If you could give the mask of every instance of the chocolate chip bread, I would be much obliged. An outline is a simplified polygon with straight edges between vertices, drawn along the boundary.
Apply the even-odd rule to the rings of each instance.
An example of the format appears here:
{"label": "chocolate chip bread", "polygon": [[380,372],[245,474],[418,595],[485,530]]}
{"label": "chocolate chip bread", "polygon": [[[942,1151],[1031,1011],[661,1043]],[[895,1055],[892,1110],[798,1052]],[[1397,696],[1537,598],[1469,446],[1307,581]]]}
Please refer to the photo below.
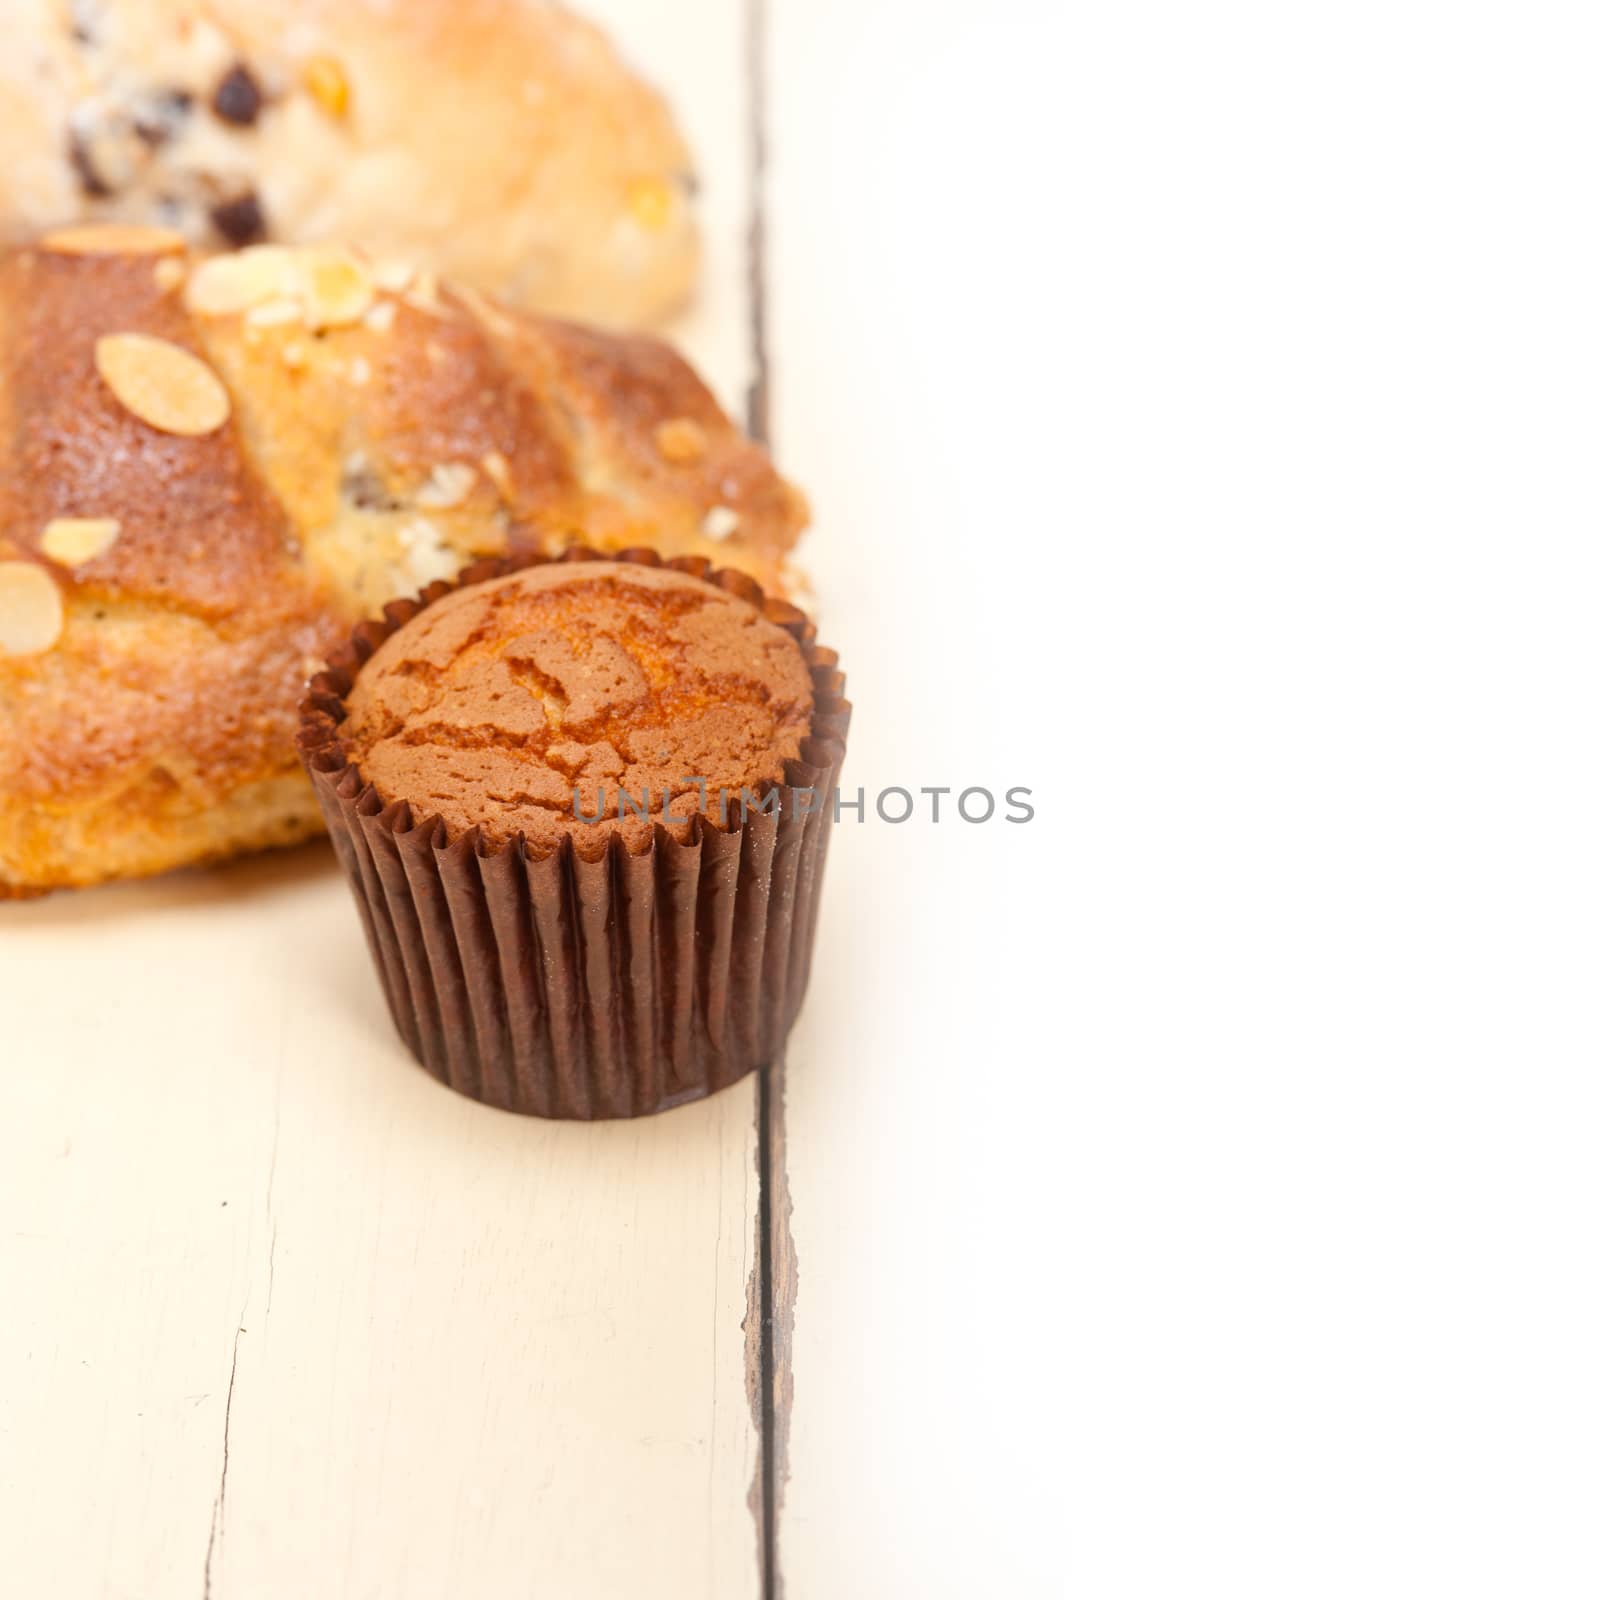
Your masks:
{"label": "chocolate chip bread", "polygon": [[206,248],[270,241],[350,240],[404,256],[525,305],[616,325],[640,325],[675,307],[691,290],[697,259],[690,160],[662,99],[624,66],[601,31],[547,0],[69,0],[9,0],[0,76],[0,238],[15,242],[81,217],[170,226]]}
{"label": "chocolate chip bread", "polygon": [[605,335],[559,321],[510,314],[477,295],[348,250],[262,247],[217,257],[191,258],[178,237],[151,230],[83,228],[56,233],[0,262],[0,896],[138,875],[306,837],[322,825],[294,755],[295,705],[307,676],[354,621],[485,556],[559,550],[578,540],[604,551],[642,545],[745,570],[772,593],[784,592],[782,561],[805,521],[804,501],[727,419],[691,368],[651,337]]}

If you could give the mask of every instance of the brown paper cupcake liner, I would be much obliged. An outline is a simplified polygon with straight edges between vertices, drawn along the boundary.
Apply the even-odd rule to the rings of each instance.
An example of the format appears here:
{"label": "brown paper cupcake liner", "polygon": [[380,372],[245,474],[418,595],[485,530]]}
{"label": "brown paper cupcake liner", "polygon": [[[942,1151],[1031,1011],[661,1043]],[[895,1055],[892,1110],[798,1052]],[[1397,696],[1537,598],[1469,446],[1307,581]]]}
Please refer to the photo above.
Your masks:
{"label": "brown paper cupcake liner", "polygon": [[647,848],[630,854],[617,833],[590,859],[567,836],[554,852],[536,856],[522,836],[497,847],[473,829],[452,840],[442,819],[383,801],[347,756],[340,737],[346,698],[362,665],[393,632],[448,593],[550,559],[537,556],[479,563],[360,626],[311,684],[301,708],[300,750],[355,899],[395,1025],[416,1058],[442,1082],[497,1107],[548,1117],[588,1119],[643,1115],[698,1098],[730,1084],[777,1054],[798,1011],[809,974],[819,898],[850,711],[835,653],[814,644],[814,626],[794,606],[766,598],[752,579],[693,557],[664,562],[650,549],[604,555],[578,546],[556,560],[610,560],[687,571],[750,601],[798,641],[811,671],[815,697],[812,731],[778,783],[761,791],[765,811],[731,802],[725,829],[696,814],[683,841],[657,824]]}

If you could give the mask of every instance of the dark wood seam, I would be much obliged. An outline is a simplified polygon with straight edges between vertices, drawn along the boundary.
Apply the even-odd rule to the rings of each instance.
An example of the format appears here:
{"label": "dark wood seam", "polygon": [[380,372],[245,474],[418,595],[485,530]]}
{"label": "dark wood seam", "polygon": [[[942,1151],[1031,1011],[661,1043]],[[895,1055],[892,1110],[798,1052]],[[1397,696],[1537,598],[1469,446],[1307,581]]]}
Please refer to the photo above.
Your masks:
{"label": "dark wood seam", "polygon": [[[757,1362],[758,1481],[751,1496],[758,1524],[761,1600],[780,1600],[779,1514],[782,1450],[778,1412],[776,1251],[774,1194],[781,1188],[786,1195],[786,1178],[777,1168],[774,1151],[782,1151],[782,1054],[759,1070],[756,1097],[756,1130],[758,1185],[756,1305],[759,1319]],[[766,59],[769,37],[768,0],[743,0],[747,107],[748,211],[746,234],[746,274],[751,371],[746,398],[746,428],[752,439],[771,445],[771,361],[768,339],[767,248],[767,102]]]}

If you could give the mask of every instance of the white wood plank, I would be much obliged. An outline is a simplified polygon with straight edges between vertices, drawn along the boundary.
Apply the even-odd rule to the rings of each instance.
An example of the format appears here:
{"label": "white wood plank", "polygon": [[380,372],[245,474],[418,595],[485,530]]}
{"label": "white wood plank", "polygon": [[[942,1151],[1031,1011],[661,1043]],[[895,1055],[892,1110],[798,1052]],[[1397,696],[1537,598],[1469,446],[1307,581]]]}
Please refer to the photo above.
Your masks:
{"label": "white wood plank", "polygon": [[[755,1524],[746,1501],[758,1462],[743,1335],[757,1214],[753,1083],[640,1124],[580,1127],[505,1116],[448,1093],[413,1066],[388,1024],[348,896],[322,847],[225,869],[0,909],[0,1566],[7,1592],[63,1596],[351,1596],[752,1597],[758,1588]],[[709,289],[680,334],[729,405],[740,409],[749,368],[743,272],[745,156],[741,15],[731,0],[671,9],[611,0],[596,9],[677,103],[701,157]]]}
{"label": "white wood plank", "polygon": [[793,1600],[1068,1595],[1074,1600],[1595,1594],[1600,1364],[1597,961],[1595,403],[1600,217],[1592,203],[1594,8],[1468,9],[1425,0],[1328,8],[1249,3],[1046,6],[1035,0],[774,0],[775,439],[814,499],[824,638],[840,648],[855,702],[848,784],[1033,786],[1040,817],[1029,827],[845,823],[834,837],[813,989],[788,1061],[786,1136],[798,1270],[790,1470],[779,1550]]}
{"label": "white wood plank", "polygon": [[0,1561],[47,1593],[151,1595],[200,1589],[209,1548],[214,1595],[278,1595],[334,1573],[340,1594],[522,1593],[747,1593],[754,1528],[743,1500],[755,1466],[741,1340],[755,1203],[750,1087],[644,1122],[585,1128],[495,1114],[433,1084],[394,1044],[347,899],[319,849],[238,868],[0,911],[0,950],[10,1034],[0,1089],[0,1200],[6,1312],[0,1331],[6,1402],[0,1442]]}
{"label": "white wood plank", "polygon": [[[812,987],[788,1052],[784,1126],[793,1251],[792,1410],[777,1545],[786,1593],[799,1600],[915,1595],[919,1600],[1059,1592],[1050,1393],[1057,1368],[1046,1295],[1054,1147],[1039,1008],[1061,982],[1049,969],[1053,859],[1039,827],[953,822],[951,793],[935,826],[926,796],[906,824],[844,818],[834,830]],[[1052,311],[1040,264],[1015,250],[1050,195],[1023,183],[1011,106],[1048,103],[1016,81],[1019,61],[1043,56],[1042,38],[1021,11],[896,0],[772,0],[769,78],[773,434],[779,455],[812,495],[817,529],[802,558],[816,579],[823,641],[839,649],[855,708],[844,788],[1030,785],[1062,801],[1062,752],[1037,709],[1058,636],[1045,561],[1019,586],[980,568],[1011,544],[1038,547],[1050,512],[1032,500],[1039,465],[1060,455],[1045,388],[1018,381]],[[1033,1081],[1032,1101],[1010,1102],[998,1087]]]}

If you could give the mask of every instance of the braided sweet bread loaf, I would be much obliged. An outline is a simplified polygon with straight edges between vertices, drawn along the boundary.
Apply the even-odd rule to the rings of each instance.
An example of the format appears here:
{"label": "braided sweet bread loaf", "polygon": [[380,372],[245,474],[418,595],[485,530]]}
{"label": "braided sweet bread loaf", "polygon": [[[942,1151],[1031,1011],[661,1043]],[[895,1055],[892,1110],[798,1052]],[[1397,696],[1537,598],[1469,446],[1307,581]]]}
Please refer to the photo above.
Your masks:
{"label": "braided sweet bread loaf", "polygon": [[338,247],[259,247],[209,259],[189,256],[181,238],[155,230],[92,226],[61,231],[0,261],[0,897],[137,875],[308,837],[321,826],[293,749],[296,702],[306,677],[355,620],[482,557],[584,543],[606,551],[641,545],[739,568],[781,595],[784,557],[807,519],[803,499],[728,419],[690,367],[664,343],[506,312],[478,295]]}

